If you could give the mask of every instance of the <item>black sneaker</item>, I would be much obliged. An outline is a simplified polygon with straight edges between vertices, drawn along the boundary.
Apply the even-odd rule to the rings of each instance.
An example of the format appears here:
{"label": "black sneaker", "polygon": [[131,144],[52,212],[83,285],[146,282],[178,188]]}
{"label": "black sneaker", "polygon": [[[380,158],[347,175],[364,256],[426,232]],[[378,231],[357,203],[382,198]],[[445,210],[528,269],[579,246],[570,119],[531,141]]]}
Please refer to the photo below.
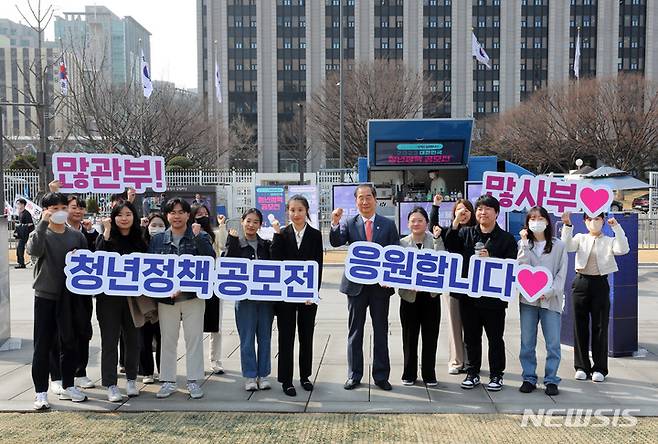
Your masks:
{"label": "black sneaker", "polygon": [[472,389],[480,384],[480,379],[479,375],[473,374],[468,374],[461,384],[461,388],[466,389]]}
{"label": "black sneaker", "polygon": [[503,387],[503,380],[502,376],[492,376],[489,383],[487,384],[486,389],[489,391],[500,391]]}
{"label": "black sneaker", "polygon": [[519,389],[520,392],[525,393],[530,393],[536,389],[536,385],[531,383],[528,381],[523,381],[523,382],[520,388]]}
{"label": "black sneaker", "polygon": [[556,384],[548,383],[550,384],[546,384],[545,390],[545,394],[549,396],[555,396],[559,394],[559,390],[557,385]]}

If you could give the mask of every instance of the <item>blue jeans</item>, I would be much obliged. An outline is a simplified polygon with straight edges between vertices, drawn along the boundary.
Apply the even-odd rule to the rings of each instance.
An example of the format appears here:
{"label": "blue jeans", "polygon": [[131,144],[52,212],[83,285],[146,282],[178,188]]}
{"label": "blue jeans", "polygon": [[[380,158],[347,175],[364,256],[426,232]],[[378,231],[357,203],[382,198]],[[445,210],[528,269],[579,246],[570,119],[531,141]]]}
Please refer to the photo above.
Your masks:
{"label": "blue jeans", "polygon": [[[247,300],[235,301],[235,317],[240,340],[240,350],[242,373],[245,378],[266,377],[271,373],[271,342],[272,326],[274,315],[274,305],[269,302]],[[256,340],[258,344],[258,353],[256,353]]]}
{"label": "blue jeans", "polygon": [[537,381],[536,366],[537,368],[536,349],[538,325],[541,322],[542,332],[545,340],[547,353],[545,369],[544,384],[554,384],[558,385],[561,380],[556,374],[561,360],[560,335],[561,327],[561,313],[531,305],[520,303],[521,348],[519,357],[523,371],[522,379],[536,385]]}

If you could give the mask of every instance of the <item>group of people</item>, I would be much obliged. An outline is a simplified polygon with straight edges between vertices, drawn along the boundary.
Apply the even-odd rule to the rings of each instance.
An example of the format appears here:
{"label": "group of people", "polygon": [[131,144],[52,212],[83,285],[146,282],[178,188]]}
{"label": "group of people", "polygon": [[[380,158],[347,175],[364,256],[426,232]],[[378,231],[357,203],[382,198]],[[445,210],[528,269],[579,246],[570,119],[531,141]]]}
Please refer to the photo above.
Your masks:
{"label": "group of people", "polygon": [[[370,185],[360,185],[354,193],[359,214],[341,225],[343,209],[333,210],[330,238],[333,247],[360,241],[375,242],[382,246],[399,245],[408,248],[444,250],[463,255],[462,277],[468,277],[470,256],[516,259],[519,263],[545,267],[552,275],[552,286],[533,303],[520,297],[521,350],[522,384],[519,389],[523,394],[535,391],[538,382],[536,348],[539,323],[546,343],[547,355],[543,381],[546,395],[558,396],[560,379],[557,373],[561,360],[560,337],[569,252],[576,252],[576,277],[572,284],[575,329],[574,366],[576,379],[603,382],[607,374],[609,295],[607,275],[618,270],[614,256],[628,254],[629,246],[624,231],[614,218],[607,219],[615,237],[605,236],[602,232],[605,214],[594,216],[583,215],[588,232],[574,235],[570,213],[563,214],[561,240],[556,237],[548,212],[542,207],[534,207],[528,211],[518,241],[496,223],[501,206],[496,198],[484,194],[474,204],[463,198],[453,203],[451,226],[438,226],[438,210],[443,201],[442,195],[435,195],[430,215],[421,207],[416,207],[406,216],[410,235],[399,239],[394,222],[376,214],[376,189]],[[435,369],[442,301],[448,312],[450,352],[448,372],[453,375],[466,373],[460,387],[469,390],[479,385],[482,362],[482,332],[486,332],[488,343],[489,378],[486,390],[497,391],[503,389],[506,358],[504,337],[507,302],[498,299],[453,293],[440,295],[433,293],[399,289],[404,362],[401,384],[413,385],[417,382],[419,335],[422,340],[420,370],[423,383],[430,387],[437,384]],[[349,320],[348,355],[348,378],[343,388],[350,390],[359,386],[363,377],[363,339],[366,310],[369,307],[373,330],[373,363],[372,374],[375,384],[383,390],[391,390],[388,345],[389,298],[395,291],[385,286],[355,284],[344,277],[340,288],[348,297]],[[589,359],[590,328],[593,364]]]}
{"label": "group of people", "polygon": [[[155,368],[161,385],[156,398],[167,398],[177,391],[177,348],[180,328],[182,323],[186,352],[186,386],[191,399],[203,398],[201,383],[204,377],[203,332],[210,332],[210,368],[213,373],[222,374],[221,327],[223,304],[218,298],[198,299],[194,293],[176,292],[169,298],[150,298],[144,295],[122,296],[99,294],[94,297],[72,294],[66,287],[64,270],[67,253],[81,249],[113,252],[123,255],[138,253],[241,257],[251,259],[316,260],[322,269],[323,254],[321,233],[309,225],[309,203],[303,196],[293,196],[288,203],[289,225],[284,228],[276,221],[273,241],[264,240],[257,235],[263,220],[262,212],[252,207],[242,215],[242,235],[233,229],[227,232],[225,216],[218,216],[218,230],[211,228],[209,209],[201,202],[189,203],[178,196],[167,200],[160,213],[152,213],[141,219],[134,205],[135,190],[112,196],[111,215],[103,219],[101,231],[84,219],[85,202],[77,196],[58,193],[56,183],[42,199],[43,212],[40,220],[26,242],[27,253],[34,259],[34,348],[32,374],[36,394],[35,409],[49,409],[48,388],[62,400],[81,402],[88,398],[82,389],[94,388],[95,384],[86,374],[92,330],[93,298],[101,337],[101,385],[106,388],[108,401],[119,402],[125,399],[118,387],[118,372],[124,372],[126,379],[125,394],[129,397],[139,396],[138,374],[145,385],[155,382]],[[312,345],[317,305],[309,303],[268,302],[246,300],[235,303],[236,322],[240,338],[240,353],[246,391],[272,388],[268,378],[271,371],[270,347],[273,318],[277,316],[279,335],[279,360],[278,379],[287,395],[296,396],[293,380],[293,359],[296,324],[300,333],[300,384],[306,390],[312,390]]]}
{"label": "group of people", "polygon": [[[323,265],[322,233],[309,224],[309,202],[297,194],[287,202],[287,227],[274,220],[272,242],[258,236],[264,215],[255,207],[243,212],[240,231],[227,228],[224,216],[218,216],[218,230],[211,227],[209,210],[201,201],[190,204],[178,196],[167,200],[161,212],[140,219],[133,203],[135,191],[113,196],[111,213],[98,231],[85,219],[84,201],[74,195],[66,196],[55,189],[42,198],[43,216],[28,238],[26,249],[36,263],[34,271],[34,350],[32,372],[36,395],[35,409],[48,409],[48,386],[61,399],[81,402],[88,399],[82,389],[95,387],[86,373],[92,329],[93,297],[71,294],[65,286],[64,262],[67,252],[84,249],[115,252],[122,255],[141,253],[237,257],[252,260],[307,260]],[[463,276],[467,276],[470,256],[517,259],[520,263],[545,266],[553,275],[553,286],[534,303],[520,299],[522,392],[527,393],[537,388],[536,336],[540,322],[548,353],[543,384],[548,395],[558,395],[560,352],[560,325],[567,269],[567,252],[576,252],[577,277],[573,283],[576,340],[575,355],[576,378],[602,382],[607,374],[607,324],[610,305],[606,275],[618,270],[613,256],[628,253],[628,242],[620,225],[612,218],[607,221],[615,235],[613,239],[602,234],[604,215],[584,218],[589,233],[573,235],[570,214],[563,215],[562,239],[556,239],[548,213],[541,206],[530,209],[518,242],[496,222],[500,207],[494,196],[481,196],[474,206],[463,198],[454,203],[451,226],[438,226],[438,207],[443,203],[440,195],[435,196],[431,213],[416,207],[406,216],[410,234],[401,240],[394,222],[376,213],[376,189],[368,183],[357,187],[354,194],[358,214],[342,223],[343,209],[332,211],[329,241],[335,247],[359,241],[421,249],[445,250],[463,255]],[[215,296],[204,301],[192,293],[176,292],[169,298],[154,299],[143,295],[123,296],[99,294],[94,297],[101,338],[101,381],[112,403],[125,399],[118,387],[118,370],[125,372],[127,397],[139,396],[138,374],[144,384],[154,383],[156,367],[161,385],[156,398],[167,398],[177,391],[177,347],[181,323],[184,331],[187,393],[194,399],[203,397],[201,383],[204,377],[203,332],[210,332],[210,368],[213,373],[223,374],[221,344],[223,302]],[[422,339],[420,375],[426,386],[437,386],[436,357],[442,304],[447,308],[450,337],[449,374],[467,373],[460,387],[470,390],[480,384],[483,329],[489,342],[489,391],[502,390],[505,365],[504,331],[507,302],[452,293],[440,294],[400,289],[400,313],[404,359],[402,384],[414,385],[418,378],[418,342]],[[293,381],[295,333],[299,341],[299,383],[304,390],[312,391],[313,336],[317,304],[245,300],[235,302],[235,318],[240,341],[240,359],[245,391],[270,390],[272,324],[276,315],[279,349],[277,379],[286,395],[297,396]],[[388,340],[388,314],[393,288],[353,283],[343,276],[339,291],[347,295],[348,317],[348,376],[343,388],[350,390],[359,386],[364,375],[363,339],[366,316],[370,311],[374,336],[372,376],[377,387],[391,391]],[[593,365],[588,358],[591,319]]]}

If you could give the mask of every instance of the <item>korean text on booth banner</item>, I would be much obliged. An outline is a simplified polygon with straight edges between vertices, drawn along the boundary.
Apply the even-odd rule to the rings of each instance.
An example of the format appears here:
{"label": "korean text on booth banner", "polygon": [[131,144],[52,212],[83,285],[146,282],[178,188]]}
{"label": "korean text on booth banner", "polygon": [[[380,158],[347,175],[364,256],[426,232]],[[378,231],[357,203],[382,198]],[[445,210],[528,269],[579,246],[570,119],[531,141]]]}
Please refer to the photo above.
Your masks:
{"label": "korean text on booth banner", "polygon": [[561,179],[544,176],[517,175],[513,173],[495,172],[485,172],[483,178],[483,194],[489,194],[499,200],[501,211],[527,210],[535,206],[543,206],[548,212],[559,216],[565,212],[578,212],[583,211],[593,217],[608,211],[613,200],[614,195],[612,190],[607,186],[598,186],[578,181],[566,181]]}
{"label": "korean text on booth banner", "polygon": [[148,187],[157,192],[166,192],[165,163],[163,156],[142,156],[138,158],[129,155],[111,154],[58,153],[53,156],[53,174],[55,179],[60,181],[60,191],[65,192],[86,192],[119,193],[130,187],[135,189],[137,193],[144,193]]}
{"label": "korean text on booth banner", "polygon": [[206,256],[136,253],[121,255],[115,252],[79,250],[67,253],[65,271],[67,289],[75,294],[92,295],[103,293],[107,295],[132,296],[144,295],[156,298],[168,298],[178,291],[195,293],[198,298],[208,299],[214,295],[220,298],[234,301],[246,299],[264,301],[315,302],[319,300],[318,282],[319,268],[316,261],[276,261],[223,257],[216,259]]}
{"label": "korean text on booth banner", "polygon": [[462,264],[463,258],[460,254],[426,249],[410,249],[398,246],[383,247],[371,242],[353,242],[349,247],[345,272],[347,279],[353,282],[363,284],[379,284],[383,286],[435,293],[450,292],[466,294],[472,297],[489,297],[509,301],[519,293],[530,302],[536,301],[552,287],[553,281],[550,271],[544,267],[535,267],[520,264],[515,260],[471,256],[468,277],[462,278]]}

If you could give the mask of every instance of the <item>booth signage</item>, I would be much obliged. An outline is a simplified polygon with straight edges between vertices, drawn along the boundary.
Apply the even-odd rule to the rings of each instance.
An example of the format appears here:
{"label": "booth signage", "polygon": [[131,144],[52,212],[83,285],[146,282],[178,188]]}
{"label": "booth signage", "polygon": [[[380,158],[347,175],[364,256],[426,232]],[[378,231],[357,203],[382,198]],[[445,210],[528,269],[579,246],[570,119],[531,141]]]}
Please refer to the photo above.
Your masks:
{"label": "booth signage", "polygon": [[416,142],[406,141],[402,142],[388,141],[379,141],[375,142],[375,166],[421,166],[462,165],[464,160],[463,156],[464,152],[464,141],[458,140],[448,140],[444,141],[428,141]]}

